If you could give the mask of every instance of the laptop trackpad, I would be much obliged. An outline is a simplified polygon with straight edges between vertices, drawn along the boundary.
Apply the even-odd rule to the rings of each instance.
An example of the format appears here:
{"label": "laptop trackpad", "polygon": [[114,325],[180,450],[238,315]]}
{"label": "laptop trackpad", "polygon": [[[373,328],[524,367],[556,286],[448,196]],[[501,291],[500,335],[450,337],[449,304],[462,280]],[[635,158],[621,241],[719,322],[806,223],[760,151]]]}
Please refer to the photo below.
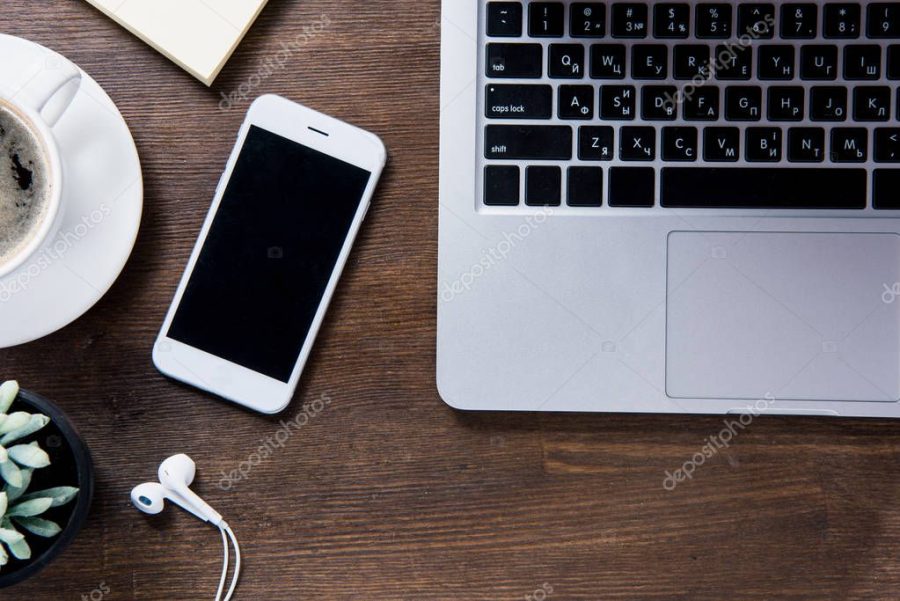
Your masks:
{"label": "laptop trackpad", "polygon": [[679,398],[760,399],[770,395],[778,399],[813,400],[900,401],[900,236],[889,234],[706,232],[672,232],[668,240],[666,388],[669,396]]}

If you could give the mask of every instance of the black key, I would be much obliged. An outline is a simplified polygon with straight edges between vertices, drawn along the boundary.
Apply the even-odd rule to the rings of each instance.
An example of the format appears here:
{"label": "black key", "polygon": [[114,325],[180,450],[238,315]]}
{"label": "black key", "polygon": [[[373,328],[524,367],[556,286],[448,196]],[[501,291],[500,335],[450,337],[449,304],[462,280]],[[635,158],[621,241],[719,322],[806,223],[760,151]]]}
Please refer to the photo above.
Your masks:
{"label": "black key", "polygon": [[824,8],[824,37],[828,38],[847,39],[858,38],[860,33],[861,9],[859,4],[853,3],[842,3],[840,4],[826,4]]}
{"label": "black key", "polygon": [[495,37],[520,37],[522,34],[522,27],[523,13],[522,4],[518,2],[489,2],[487,6],[487,30],[488,36]]}
{"label": "black key", "polygon": [[878,80],[881,76],[881,48],[876,45],[856,46],[858,45],[847,45],[844,50],[844,78],[850,80]]}
{"label": "black key", "polygon": [[727,39],[731,36],[732,22],[732,6],[729,4],[698,4],[696,7],[696,37],[703,39]]}
{"label": "black key", "polygon": [[603,170],[598,167],[587,167],[573,166],[568,168],[567,178],[568,182],[567,197],[567,205],[575,207],[597,207],[602,206],[603,192]]}
{"label": "black key", "polygon": [[805,80],[836,80],[838,72],[838,50],[836,46],[828,45],[810,45],[801,47],[800,72],[801,78]]}
{"label": "black key", "polygon": [[648,8],[646,4],[632,3],[619,3],[612,6],[612,33],[613,37],[622,38],[643,38],[647,36],[648,28]]}
{"label": "black key", "polygon": [[863,122],[886,121],[890,119],[891,102],[891,88],[880,86],[858,86],[854,90],[853,120]]}
{"label": "black key", "polygon": [[864,209],[867,203],[867,172],[863,169],[807,168],[782,168],[664,167],[661,176],[661,205],[665,207],[684,208],[748,208],[771,209]]}
{"label": "black key", "polygon": [[549,77],[554,78],[581,79],[584,75],[585,70],[584,63],[584,46],[580,44],[551,44],[549,48]]}
{"label": "black key", "polygon": [[810,93],[810,118],[814,121],[845,121],[847,113],[847,87],[812,87]]}
{"label": "black key", "polygon": [[792,3],[782,5],[781,16],[781,37],[785,39],[810,39],[815,38],[818,30],[817,23],[817,17],[818,9],[817,5],[809,3],[797,4]]}
{"label": "black key", "polygon": [[720,91],[718,87],[714,86],[704,86],[693,90],[692,94],[685,94],[681,103],[683,106],[683,115],[686,120],[709,121],[716,121],[719,117],[719,101]]}
{"label": "black key", "polygon": [[487,47],[486,68],[488,77],[497,78],[541,78],[543,71],[543,50],[540,44],[489,43]]}
{"label": "black key", "polygon": [[698,45],[680,44],[674,47],[674,56],[673,69],[675,78],[687,80],[697,78],[707,79],[710,74],[710,48],[706,45]]}
{"label": "black key", "polygon": [[487,125],[485,129],[485,159],[526,160],[568,160],[572,158],[572,128],[567,126],[503,125]]}
{"label": "black key", "polygon": [[871,3],[868,5],[867,30],[867,36],[871,38],[880,39],[887,38],[900,39],[900,4],[895,3]]}
{"label": "black key", "polygon": [[550,119],[552,115],[552,87],[548,85],[518,85],[488,84],[486,88],[486,117],[491,118],[516,119]]}
{"label": "black key", "polygon": [[611,161],[614,157],[614,131],[612,127],[608,126],[586,126],[579,128],[579,142],[578,159],[585,161]]}
{"label": "black key", "polygon": [[831,132],[831,150],[830,157],[832,162],[866,162],[868,154],[868,130],[864,128],[834,128]]}
{"label": "black key", "polygon": [[666,161],[687,161],[692,162],[697,160],[698,134],[697,129],[693,127],[664,127],[662,131],[662,158]]}
{"label": "black key", "polygon": [[609,205],[613,207],[652,207],[655,203],[655,170],[651,167],[614,167],[610,169],[609,194]]}
{"label": "black key", "polygon": [[601,119],[616,120],[632,120],[635,118],[636,98],[635,86],[605,85],[600,88],[600,115]]}
{"label": "black key", "polygon": [[891,45],[888,49],[887,70],[888,79],[895,80],[900,79],[900,45]]}
{"label": "black key", "polygon": [[735,127],[709,127],[704,130],[704,160],[710,162],[736,162],[740,155],[740,130]]}
{"label": "black key", "polygon": [[775,4],[765,4],[753,3],[751,4],[742,4],[738,6],[738,30],[737,35],[741,35],[748,34],[753,37],[759,39],[765,39],[772,38],[774,34],[775,20]]}
{"label": "black key", "polygon": [[570,27],[572,37],[600,38],[605,36],[606,26],[606,4],[601,2],[577,2],[572,4],[570,12]]}
{"label": "black key", "polygon": [[778,162],[781,160],[782,138],[782,132],[780,128],[760,127],[751,127],[746,129],[746,160],[752,162]]}
{"label": "black key", "polygon": [[900,209],[900,170],[896,169],[875,169],[873,179],[873,208],[880,210],[896,210]]}
{"label": "black key", "polygon": [[764,45],[759,47],[758,56],[758,75],[760,80],[790,80],[794,78],[795,74],[795,52],[793,46],[785,45]]}
{"label": "black key", "polygon": [[559,87],[559,94],[558,115],[560,119],[570,119],[589,120],[593,118],[594,114],[594,87],[590,85],[563,85]]}
{"label": "black key", "polygon": [[520,169],[516,166],[486,166],[484,173],[484,204],[491,206],[515,206],[519,204],[520,196]]}
{"label": "black key", "polygon": [[667,75],[668,55],[668,50],[665,45],[637,44],[632,49],[632,77],[635,79],[665,79]]}
{"label": "black key", "polygon": [[725,91],[725,119],[731,121],[760,121],[762,113],[762,91],[760,87],[754,86],[728,86]]}
{"label": "black key", "polygon": [[528,166],[526,170],[526,183],[525,204],[531,206],[559,206],[561,201],[562,170],[557,166]]}
{"label": "black key", "polygon": [[652,127],[622,127],[620,130],[620,145],[619,158],[624,161],[651,161],[655,159],[656,155],[656,130]]}
{"label": "black key", "polygon": [[826,154],[825,147],[825,130],[822,128],[790,128],[788,131],[788,160],[792,162],[823,162]]}
{"label": "black key", "polygon": [[564,4],[561,2],[531,2],[529,5],[529,35],[532,37],[561,37],[564,33]]}
{"label": "black key", "polygon": [[876,162],[900,162],[900,128],[879,128],[875,130],[875,139],[874,154]]}
{"label": "black key", "polygon": [[595,44],[591,46],[591,54],[590,77],[596,79],[624,79],[626,71],[626,50],[624,45],[618,44]]}
{"label": "black key", "polygon": [[687,38],[690,30],[690,5],[685,3],[681,4],[660,3],[654,5],[654,36],[657,38]]}
{"label": "black key", "polygon": [[718,68],[716,72],[716,78],[720,80],[749,80],[752,74],[752,58],[753,54],[751,46],[743,47],[739,45],[729,46],[721,45],[716,47],[716,56],[714,62],[718,64]]}
{"label": "black key", "polygon": [[645,86],[642,88],[641,111],[641,115],[644,120],[674,120],[677,115],[676,97],[677,89],[673,86]]}
{"label": "black key", "polygon": [[805,92],[804,88],[797,86],[789,87],[770,87],[768,93],[768,119],[772,121],[799,121],[803,119],[805,100]]}

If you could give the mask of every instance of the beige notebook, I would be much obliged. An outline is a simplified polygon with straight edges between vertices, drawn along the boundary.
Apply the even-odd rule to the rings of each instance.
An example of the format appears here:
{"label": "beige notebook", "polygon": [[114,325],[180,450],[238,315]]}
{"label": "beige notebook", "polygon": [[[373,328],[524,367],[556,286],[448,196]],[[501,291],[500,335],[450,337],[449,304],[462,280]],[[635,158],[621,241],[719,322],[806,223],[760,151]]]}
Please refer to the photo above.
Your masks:
{"label": "beige notebook", "polygon": [[86,0],[208,86],[212,83],[265,5],[268,0]]}

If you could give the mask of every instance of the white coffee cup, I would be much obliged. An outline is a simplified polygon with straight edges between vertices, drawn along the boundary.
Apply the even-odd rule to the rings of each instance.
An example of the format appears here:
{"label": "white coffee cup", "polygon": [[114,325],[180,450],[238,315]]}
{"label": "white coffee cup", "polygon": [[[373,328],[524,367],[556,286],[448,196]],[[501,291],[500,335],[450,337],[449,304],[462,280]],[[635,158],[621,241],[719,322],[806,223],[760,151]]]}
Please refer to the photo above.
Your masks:
{"label": "white coffee cup", "polygon": [[43,220],[31,239],[14,255],[0,265],[0,278],[10,274],[25,264],[60,227],[63,210],[62,204],[64,180],[64,166],[53,129],[59,120],[70,106],[80,88],[81,72],[73,63],[57,55],[47,55],[46,59],[26,70],[27,77],[24,84],[14,89],[8,90],[0,88],[0,104],[21,118],[34,134],[42,146],[49,170],[49,195]]}

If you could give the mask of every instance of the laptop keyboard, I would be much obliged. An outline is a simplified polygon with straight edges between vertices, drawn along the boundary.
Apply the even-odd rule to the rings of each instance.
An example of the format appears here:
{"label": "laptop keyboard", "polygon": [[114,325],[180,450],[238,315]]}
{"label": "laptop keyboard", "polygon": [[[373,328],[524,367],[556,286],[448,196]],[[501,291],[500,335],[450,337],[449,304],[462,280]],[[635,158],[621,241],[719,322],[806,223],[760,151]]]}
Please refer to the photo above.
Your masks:
{"label": "laptop keyboard", "polygon": [[843,3],[639,3],[515,1],[503,0],[481,4],[480,145],[479,189],[483,206],[528,206],[841,210],[868,211],[895,216],[900,202],[900,2]]}

